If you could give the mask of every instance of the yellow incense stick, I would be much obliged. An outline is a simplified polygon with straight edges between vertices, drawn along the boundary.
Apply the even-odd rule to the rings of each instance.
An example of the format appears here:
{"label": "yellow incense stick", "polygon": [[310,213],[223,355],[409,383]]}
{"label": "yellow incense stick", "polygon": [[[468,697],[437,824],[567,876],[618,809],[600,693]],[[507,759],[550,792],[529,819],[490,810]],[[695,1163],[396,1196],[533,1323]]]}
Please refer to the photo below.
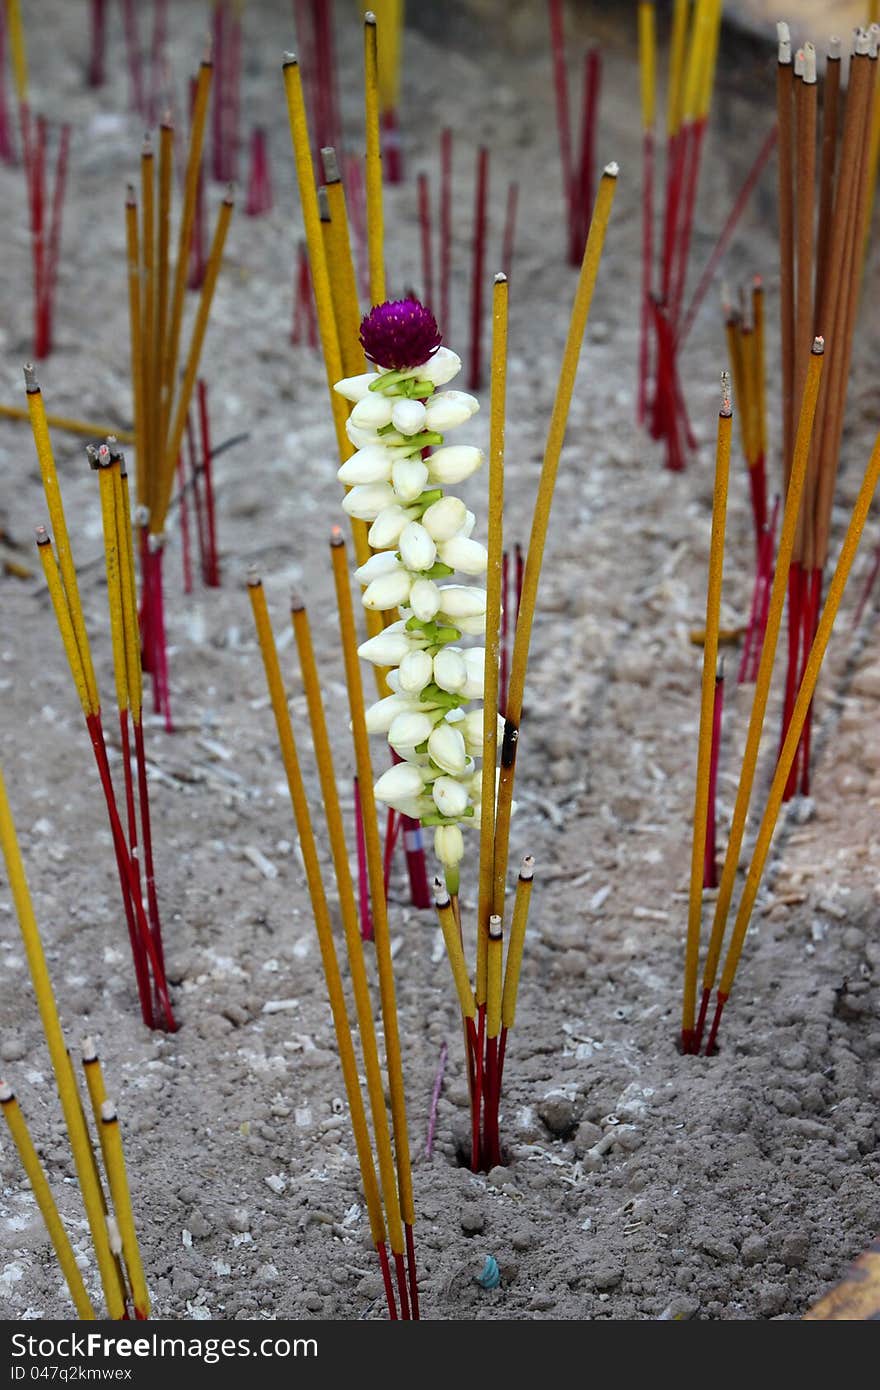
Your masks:
{"label": "yellow incense stick", "polygon": [[328,209],[330,218],[326,244],[328,269],[344,374],[348,376],[359,374],[367,370],[364,352],[359,340],[360,312],[355,271],[352,255],[344,187],[339,172],[336,152],[331,146],[321,151]]}
{"label": "yellow incense stick", "polygon": [[115,1320],[124,1317],[124,1304],[119,1295],[116,1272],[108,1237],[100,1190],[94,1175],[92,1152],[69,1057],[67,1052],[26,878],[3,777],[0,770],[0,843],[27,957],[32,983],[49,1052],[97,1260],[109,1317]]}
{"label": "yellow incense stick", "polygon": [[233,196],[230,189],[222,202],[208,258],[183,378],[178,394],[173,423],[165,450],[155,507],[156,515],[150,518],[150,530],[161,535],[171,497],[178,457],[181,447],[192,395],[198,372],[200,357],[216,283],[222,263],[224,245],[234,206]]}
{"label": "yellow incense stick", "polygon": [[723,7],[723,0],[713,0],[708,21],[708,31],[703,59],[702,80],[697,114],[700,119],[704,120],[708,119],[713,93]]}
{"label": "yellow incense stick", "polygon": [[331,541],[331,552],[354,746],[366,845],[368,872],[394,1134],[401,1211],[406,1226],[414,1223],[414,1207],[398,1019],[384,881],[383,859],[377,821],[370,754],[346,552],[341,530],[334,526]]}
{"label": "yellow incense stick", "polygon": [[494,865],[493,912],[503,917],[505,886],[516,751],[522,709],[527,661],[542,561],[554,489],[581,348],[598,271],[617,180],[618,166],[612,164],[607,166],[600,181],[571,315],[568,335],[561,365],[534,510],[511,664],[496,816]]}
{"label": "yellow incense stick", "polygon": [[0,1081],[0,1107],[19,1155],[35,1200],[42,1216],[78,1316],[81,1320],[94,1320],[96,1315],[86,1289],[72,1248],[23,1115],[12,1090],[5,1081]]}
{"label": "yellow incense stick", "polygon": [[638,11],[640,80],[642,123],[643,131],[652,130],[655,122],[656,94],[656,18],[654,0],[640,0]]}
{"label": "yellow incense stick", "polygon": [[476,1015],[476,1003],[468,975],[461,938],[450,895],[447,888],[439,879],[435,879],[434,886],[435,905],[463,1018],[474,1019]]}
{"label": "yellow incense stick", "polygon": [[667,105],[667,136],[677,135],[681,125],[684,98],[683,87],[684,68],[688,23],[689,0],[674,0],[670,51]]}
{"label": "yellow incense stick", "polygon": [[60,573],[58,569],[50,538],[44,527],[39,527],[36,533],[38,550],[61,637],[79,699],[86,719],[97,712],[92,706],[82,661],[77,643]]}
{"label": "yellow incense stick", "polygon": [[203,61],[200,66],[191,116],[189,147],[185,181],[184,200],[178,236],[177,257],[167,337],[163,345],[161,417],[158,437],[164,442],[171,415],[186,287],[188,278],[193,228],[197,204],[197,196],[205,127],[208,110],[213,71],[211,61]]}
{"label": "yellow incense stick", "polygon": [[307,799],[301,776],[299,761],[271,624],[261,581],[252,573],[248,580],[250,598],[302,853],[339,1052],[374,1243],[378,1245],[385,1240],[385,1228],[347,1011],[336,956],[331,924]]}
{"label": "yellow incense stick", "polygon": [[73,560],[42,395],[33,367],[29,364],[24,368],[29,416],[62,578],[77,644],[80,654],[92,709],[97,712],[99,706],[97,687],[79,594],[76,572]]}
{"label": "yellow incense stick", "polygon": [[[127,443],[135,443],[135,433],[107,424],[98,424],[82,421],[73,418],[49,414],[45,416],[47,427],[80,435],[94,439],[98,439],[114,431],[120,440]],[[16,421],[29,421],[30,417],[27,408],[0,404],[0,418]]]}
{"label": "yellow incense stick", "polygon": [[382,188],[382,163],[379,109],[378,43],[376,18],[369,12],[365,15],[364,38],[365,92],[365,132],[366,138],[365,177],[370,295],[373,306],[386,300],[384,257],[384,222]]}
{"label": "yellow incense stick", "polygon": [[781,753],[775,771],[719,985],[719,1002],[729,996],[766,862],[788,779],[796,755],[831,633],[880,475],[880,435],[878,435],[858,494],[808,658]]}
{"label": "yellow incense stick", "polygon": [[118,464],[113,470],[116,516],[116,530],[122,606],[127,688],[130,710],[135,724],[141,724],[142,704],[142,674],[140,644],[129,491],[124,459],[118,454]]}
{"label": "yellow incense stick", "polygon": [[497,1038],[501,1030],[502,1010],[503,927],[501,917],[494,914],[489,918],[487,960],[486,1037],[491,1040]]}
{"label": "yellow incense stick", "polygon": [[140,258],[137,208],[133,186],[129,185],[125,204],[126,247],[129,300],[129,330],[135,442],[137,463],[136,492],[139,506],[147,506],[148,482],[145,436],[140,275]]}
{"label": "yellow incense stick", "polygon": [[120,713],[129,707],[122,588],[122,574],[120,562],[116,520],[116,487],[113,473],[118,470],[118,465],[111,462],[108,455],[106,461],[98,467],[110,626],[117,704]]}
{"label": "yellow incense stick", "polygon": [[155,392],[156,384],[156,356],[155,229],[154,159],[151,140],[148,134],[145,138],[141,161],[141,230],[140,241],[142,280],[141,311],[142,319],[141,332],[142,366],[141,386],[143,409],[143,423],[148,492],[147,501],[152,513],[156,503],[155,489],[157,484],[156,467],[161,448],[159,410]]}
{"label": "yellow incense stick", "polygon": [[824,340],[816,338],[813,345],[801,406],[788,489],[786,497],[775,569],[771,589],[766,626],[728,844],[721,876],[703,978],[704,995],[714,983],[737,871],[747,818],[785,599],[789,572],[823,366]]}
{"label": "yellow incense stick", "polygon": [[518,879],[510,932],[505,968],[502,998],[502,1026],[509,1030],[514,1026],[518,991],[535,866],[534,856],[528,855],[523,858]]}
{"label": "yellow incense stick", "polygon": [[116,1106],[111,1102],[105,1100],[100,1109],[102,1144],[114,1213],[121,1234],[123,1256],[132,1292],[132,1296],[137,1316],[142,1319],[149,1318],[150,1304],[135,1225]]}
{"label": "yellow incense stick", "polygon": [[155,350],[153,396],[161,413],[163,368],[166,341],[168,336],[170,304],[169,290],[170,274],[170,220],[173,186],[174,127],[166,120],[160,126],[156,268]]}
{"label": "yellow incense stick", "polygon": [[497,754],[497,723],[501,613],[504,597],[502,591],[504,463],[508,322],[508,285],[505,275],[495,276],[493,295],[488,502],[488,545],[483,712],[483,729],[478,917],[477,922],[476,991],[478,1004],[486,1000],[486,951],[488,936],[488,920],[491,915],[494,873],[495,794]]}
{"label": "yellow incense stick", "polygon": [[19,0],[6,0],[6,22],[10,48],[13,75],[17,98],[20,105],[26,105],[28,100],[28,70],[26,44]]}
{"label": "yellow incense stick", "polygon": [[707,831],[721,600],[732,422],[728,377],[724,372],[722,380],[722,401],[717,430],[715,475],[706,608],[706,634],[704,646],[693,830],[682,1021],[682,1035],[684,1052],[692,1048],[696,1014],[696,998],[706,837]]}
{"label": "yellow incense stick", "polygon": [[390,1131],[362,941],[331,749],[309,623],[305,608],[295,599],[292,609],[292,617],[322,794],[337,886],[359,1028],[390,1243],[394,1254],[403,1253],[403,1236]]}

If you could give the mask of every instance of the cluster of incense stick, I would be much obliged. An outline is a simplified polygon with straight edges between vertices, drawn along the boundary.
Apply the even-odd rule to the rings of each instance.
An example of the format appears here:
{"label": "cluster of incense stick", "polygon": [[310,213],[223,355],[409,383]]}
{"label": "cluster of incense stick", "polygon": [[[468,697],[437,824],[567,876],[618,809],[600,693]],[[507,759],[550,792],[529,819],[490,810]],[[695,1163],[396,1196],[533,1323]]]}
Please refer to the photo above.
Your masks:
{"label": "cluster of incense stick", "polygon": [[[93,1043],[87,1039],[83,1046],[83,1066],[104,1172],[103,1180],[70,1054],[67,1049],[3,778],[0,772],[0,844],[72,1154],[75,1172],[96,1258],[108,1318],[149,1318],[150,1305],[136,1232],[116,1105],[107,1096],[101,1066]],[[97,1317],[26,1120],[10,1084],[0,1080],[0,1107],[45,1225],[78,1317],[91,1320]]]}
{"label": "cluster of incense stick", "polygon": [[[99,474],[116,697],[124,779],[125,829],[118,809],[103,728],[100,699],[79,592],[77,577],[42,397],[32,367],[25,368],[28,407],[54,542],[45,527],[37,529],[37,544],[46,582],[99,774],[108,813],[142,1016],[146,1026],[174,1031],[176,1027],[168,993],[154,865],[143,723],[142,682],[129,490],[123,456],[114,439],[88,455]],[[132,735],[135,769],[132,774]]]}
{"label": "cluster of incense stick", "polygon": [[172,258],[171,219],[175,131],[167,120],[159,127],[158,171],[152,140],[146,137],[141,156],[140,208],[133,184],[128,187],[125,210],[134,422],[137,459],[136,492],[142,583],[142,632],[144,668],[152,673],[155,706],[171,729],[163,601],[162,562],[165,526],[198,374],[200,357],[233,207],[231,191],[226,194],[218,214],[186,356],[182,352],[182,326],[191,239],[195,217],[203,141],[212,79],[212,63],[203,61],[198,76],[190,130],[182,212],[179,227],[176,264]]}
{"label": "cluster of incense stick", "polygon": [[213,180],[223,183],[235,182],[238,178],[240,99],[242,48],[242,12],[244,0],[213,0],[212,33],[212,55],[216,76],[213,93],[211,144],[211,168]]}
{"label": "cluster of incense stick", "polygon": [[599,101],[601,85],[601,53],[595,46],[585,53],[579,153],[575,151],[572,135],[569,88],[565,53],[563,0],[550,0],[549,11],[552,57],[560,156],[568,234],[566,253],[570,265],[580,266],[588,232],[596,185],[596,149]]}
{"label": "cluster of incense stick", "polygon": [[722,1013],[730,994],[772,842],[772,838],[812,704],[820,670],[880,474],[880,439],[878,435],[862,480],[821,613],[816,624],[790,710],[786,733],[775,767],[720,976],[719,971],[749,811],[787,591],[790,587],[799,522],[812,453],[817,439],[819,398],[828,371],[824,340],[816,336],[808,359],[792,450],[790,471],[751,711],[733,813],[706,952],[699,1011],[697,997],[707,825],[710,797],[715,683],[732,419],[727,385],[719,421],[699,735],[682,1018],[682,1049],[686,1054],[700,1051],[713,990],[717,984],[715,1007],[706,1042],[707,1055],[715,1050]]}
{"label": "cluster of incense stick", "polygon": [[[790,578],[788,621],[788,662],[782,732],[784,742],[792,717],[796,688],[804,673],[819,616],[843,426],[872,181],[873,136],[880,109],[877,93],[877,49],[880,26],[855,31],[845,102],[841,88],[841,45],[835,38],[829,42],[822,96],[821,144],[818,139],[818,88],[815,51],[809,43],[793,57],[787,25],[780,24],[777,87],[779,142],[779,197],[781,320],[783,394],[782,423],[784,480],[788,488],[796,417],[803,392],[812,333],[823,333],[828,341],[828,361],[823,377]],[[786,790],[787,799],[797,791],[810,792],[810,714]]]}
{"label": "cluster of incense stick", "polygon": [[187,448],[178,458],[178,498],[184,592],[190,594],[193,588],[193,573],[190,531],[190,500],[194,512],[199,565],[202,581],[208,587],[219,587],[220,582],[212,460],[212,450],[206,384],[203,380],[197,380],[198,444],[191,410],[187,417],[186,434]]}

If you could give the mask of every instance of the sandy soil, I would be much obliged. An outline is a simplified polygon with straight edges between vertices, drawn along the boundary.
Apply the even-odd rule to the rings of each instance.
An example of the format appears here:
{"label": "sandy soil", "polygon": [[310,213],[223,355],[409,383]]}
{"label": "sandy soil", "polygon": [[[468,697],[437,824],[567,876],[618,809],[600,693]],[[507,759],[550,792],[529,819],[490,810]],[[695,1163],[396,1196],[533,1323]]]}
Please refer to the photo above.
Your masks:
{"label": "sandy soil", "polygon": [[[456,1162],[468,1105],[453,992],[435,921],[408,908],[400,864],[392,890],[392,922],[413,1152],[424,1316],[435,1318],[797,1318],[877,1230],[878,968],[875,817],[880,790],[874,612],[854,634],[850,615],[871,557],[861,555],[820,690],[814,802],[791,808],[762,892],[717,1059],[682,1059],[676,1051],[700,657],[687,638],[704,605],[715,406],[724,339],[711,295],[686,352],[687,389],[701,447],[686,474],[674,477],[632,425],[637,337],[639,142],[633,43],[615,8],[578,11],[579,36],[605,46],[600,154],[623,168],[561,468],[527,694],[512,857],[531,849],[539,863],[517,1027],[509,1049],[502,1125],[510,1166],[474,1177]],[[247,9],[245,123],[270,122],[276,210],[257,222],[237,212],[205,352],[216,440],[247,430],[248,440],[217,460],[224,589],[182,596],[177,535],[166,559],[175,735],[148,730],[159,883],[180,1034],[148,1035],[140,1025],[99,789],[51,612],[39,583],[0,579],[2,757],[68,1038],[96,1035],[121,1112],[146,1267],[159,1316],[225,1319],[383,1316],[312,923],[243,581],[248,563],[259,561],[279,634],[291,582],[306,591],[334,727],[346,718],[325,538],[339,514],[328,413],[317,358],[288,346],[293,255],[299,224],[277,55],[291,44],[287,6],[256,0]],[[521,179],[521,212],[511,303],[507,535],[524,541],[574,282],[563,262],[558,168],[542,7],[475,3],[413,8],[403,97],[409,167],[437,174],[439,127],[454,126],[456,237],[451,346],[464,346],[474,145],[492,145],[492,247],[498,248],[508,178]],[[54,351],[40,371],[49,410],[125,423],[129,407],[122,209],[124,182],[137,170],[139,123],[128,115],[119,34],[115,77],[99,100],[84,88],[85,5],[42,4],[29,29],[35,107],[76,122]],[[0,1057],[30,1119],[78,1250],[90,1249],[6,886],[0,896]],[[699,204],[694,263],[700,267],[769,121],[773,52],[729,37]],[[7,1318],[67,1316],[70,1305],[7,1137],[0,1148],[0,1310]],[[112,689],[97,493],[77,440],[54,437],[105,703]],[[20,363],[29,352],[28,252],[21,172],[0,168],[4,252],[0,284],[2,398],[21,399]],[[876,320],[860,328],[840,491],[838,533],[876,427]],[[3,523],[24,545],[45,509],[27,429],[0,425]],[[729,258],[729,274],[764,273],[776,322],[772,174],[761,185]],[[740,466],[733,471],[725,618],[740,622],[750,600],[748,489]],[[414,178],[388,197],[389,260],[395,289],[419,282]],[[750,695],[728,681],[720,824],[729,816]],[[359,27],[347,13],[339,28],[345,111],[353,145],[359,140]],[[204,6],[176,0],[173,59],[180,80],[199,55]],[[450,1051],[432,1159],[423,1157],[430,1096],[442,1042]],[[489,1253],[501,1264],[502,1286],[487,1294],[474,1281]],[[295,716],[305,711],[290,645],[283,652]],[[350,752],[338,739],[339,773],[349,806]],[[267,879],[246,855],[255,847],[275,866]],[[474,853],[465,868],[465,906],[474,898]],[[612,1138],[602,1158],[587,1153],[606,1132]],[[482,514],[484,478],[467,491]],[[774,702],[767,756],[779,723]]]}

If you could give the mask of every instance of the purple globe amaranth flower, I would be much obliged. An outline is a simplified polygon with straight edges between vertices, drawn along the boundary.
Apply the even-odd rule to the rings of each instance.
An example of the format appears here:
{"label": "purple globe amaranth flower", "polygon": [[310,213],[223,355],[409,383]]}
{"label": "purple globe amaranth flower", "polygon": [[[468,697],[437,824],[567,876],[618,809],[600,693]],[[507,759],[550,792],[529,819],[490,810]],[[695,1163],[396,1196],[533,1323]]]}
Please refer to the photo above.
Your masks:
{"label": "purple globe amaranth flower", "polygon": [[397,301],[390,301],[374,306],[361,322],[360,341],[369,360],[383,368],[399,371],[416,367],[427,361],[440,345],[441,337],[434,315],[416,299],[409,298]]}

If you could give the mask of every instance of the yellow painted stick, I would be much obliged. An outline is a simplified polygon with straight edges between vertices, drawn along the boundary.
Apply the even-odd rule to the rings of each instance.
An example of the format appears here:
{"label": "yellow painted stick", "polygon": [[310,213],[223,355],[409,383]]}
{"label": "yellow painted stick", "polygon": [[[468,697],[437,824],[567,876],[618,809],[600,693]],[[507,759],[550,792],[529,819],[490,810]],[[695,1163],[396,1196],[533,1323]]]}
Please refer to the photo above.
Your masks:
{"label": "yellow painted stick", "polygon": [[654,128],[656,104],[656,18],[654,0],[640,0],[638,11],[641,109],[642,115],[642,127],[645,132]]}
{"label": "yellow painted stick", "polygon": [[501,1031],[502,1005],[503,926],[501,917],[494,914],[489,918],[487,960],[486,1036],[488,1040],[496,1039]]}
{"label": "yellow painted stick", "polygon": [[37,545],[57,623],[76,689],[86,719],[96,712],[92,707],[82,662],[62,582],[53,551],[50,537],[43,526],[36,530]]}
{"label": "yellow painted stick", "polygon": [[365,15],[364,38],[365,92],[365,177],[370,296],[373,306],[386,300],[384,256],[384,222],[382,184],[382,163],[379,106],[378,48],[376,18],[369,12]]}
{"label": "yellow painted stick", "polygon": [[33,1195],[41,1214],[79,1318],[83,1320],[94,1320],[96,1315],[86,1289],[72,1248],[23,1115],[11,1087],[4,1081],[0,1081],[0,1106],[30,1184]]}
{"label": "yellow painted stick", "polygon": [[771,589],[766,627],[727,849],[721,875],[703,978],[704,998],[714,983],[736,877],[747,818],[786,594],[792,554],[824,360],[824,340],[818,337],[814,342],[801,404],[788,489],[786,496],[776,563]]}
{"label": "yellow painted stick", "polygon": [[150,1302],[140,1252],[132,1207],[121,1136],[116,1107],[111,1101],[105,1101],[100,1108],[101,1141],[114,1213],[121,1236],[123,1257],[128,1275],[137,1316],[142,1319],[149,1318]]}
{"label": "yellow painted stick", "polygon": [[93,711],[98,711],[100,703],[80,599],[77,580],[41,391],[32,365],[28,364],[24,369],[30,421],[57,553],[59,566]]}
{"label": "yellow painted stick", "polygon": [[517,1000],[535,865],[534,856],[526,855],[522,861],[518,879],[506,959],[502,997],[502,1026],[509,1030],[514,1026]]}
{"label": "yellow painted stick", "polygon": [[101,1149],[102,1157],[106,1168],[107,1159],[105,1134],[101,1121],[101,1107],[108,1099],[101,1065],[93,1039],[85,1038],[82,1045],[82,1054],[83,1068],[93,1115]]}
{"label": "yellow painted stick", "polygon": [[354,891],[330,743],[307,612],[296,598],[292,606],[292,618],[306,697],[337,886],[361,1041],[390,1244],[395,1255],[403,1252],[404,1245],[391,1139],[371,1001],[360,931],[358,909]]}
{"label": "yellow painted stick", "polygon": [[19,105],[26,105],[28,100],[28,70],[26,44],[19,0],[6,0],[6,22],[9,40],[12,68],[17,98]]}
{"label": "yellow painted stick", "polygon": [[137,209],[134,186],[128,185],[125,209],[127,266],[129,299],[129,328],[135,447],[137,464],[136,493],[139,506],[146,507],[148,495],[148,465],[146,453],[143,380],[142,327],[140,279],[140,257]]}
{"label": "yellow painted stick", "polygon": [[508,283],[504,274],[497,274],[494,281],[493,294],[488,503],[488,547],[483,712],[483,731],[478,915],[477,919],[476,996],[480,1005],[486,1001],[486,960],[489,918],[491,914],[494,877],[494,851],[500,633],[502,603],[504,464],[508,324]]}
{"label": "yellow painted stick", "polygon": [[199,175],[201,167],[203,141],[211,88],[213,69],[210,61],[203,61],[200,66],[191,117],[189,147],[185,181],[184,201],[178,237],[177,258],[166,345],[163,353],[161,415],[159,437],[164,445],[171,416],[186,287],[188,277],[193,226],[196,210]]}
{"label": "yellow painted stick", "polygon": [[160,422],[156,429],[161,430],[163,367],[169,330],[170,296],[170,220],[173,186],[174,128],[166,119],[160,127],[158,194],[158,215],[156,261],[156,298],[154,384],[153,395],[160,412]]}
{"label": "yellow painted stick", "polygon": [[512,657],[496,814],[494,866],[493,911],[503,917],[503,911],[516,751],[524,692],[527,661],[543,556],[555,484],[581,348],[598,271],[617,180],[618,166],[610,163],[606,168],[600,181],[577,287],[556,392],[534,510]]}
{"label": "yellow painted stick", "polygon": [[703,57],[703,70],[698,112],[698,118],[704,120],[708,119],[713,93],[723,7],[723,0],[713,0],[710,10],[705,51]]}
{"label": "yellow painted stick", "polygon": [[719,1003],[725,1002],[729,996],[765,866],[788,779],[798,748],[833,626],[855,557],[880,474],[880,434],[878,434],[853,509],[800,685],[786,736],[775,771],[733,931],[718,990]]}
{"label": "yellow painted stick", "polygon": [[[117,706],[121,713],[129,708],[121,570],[116,515],[116,486],[113,473],[118,471],[118,464],[112,463],[106,454],[106,459],[98,467],[107,589]],[[102,457],[107,452],[102,449]]]}
{"label": "yellow painted stick", "polygon": [[359,338],[361,317],[354,264],[352,254],[344,188],[339,172],[336,152],[331,146],[321,151],[330,224],[327,239],[327,262],[344,374],[348,376],[362,373],[368,368]]}
{"label": "yellow painted stick", "polygon": [[100,1189],[95,1180],[91,1147],[51,985],[3,778],[0,770],[0,844],[6,864],[8,878],[27,956],[30,974],[55,1077],[59,1097],[71,1145],[74,1163],[95,1250],[108,1313],[111,1319],[121,1319],[126,1311],[120,1299],[113,1256],[110,1248]]}
{"label": "yellow painted stick", "polygon": [[334,526],[331,539],[331,552],[354,746],[365,836],[370,893],[396,1155],[401,1212],[406,1226],[414,1223],[414,1207],[401,1052],[382,856],[373,786],[373,777],[365,717],[364,702],[345,545],[341,530]]}
{"label": "yellow painted stick", "polygon": [[688,24],[689,0],[674,0],[670,49],[666,128],[668,137],[677,134],[681,126],[684,94],[683,89],[684,66]]}
{"label": "yellow painted stick", "polygon": [[[122,442],[133,444],[135,440],[134,432],[125,430],[109,424],[96,424],[67,417],[49,414],[45,417],[47,426],[50,428],[68,432],[94,439],[99,439],[114,431]],[[29,421],[30,417],[27,408],[0,404],[0,418],[16,421]]]}
{"label": "yellow painted stick", "polygon": [[468,975],[461,938],[450,895],[447,888],[438,878],[434,880],[434,893],[435,905],[463,1018],[473,1020],[476,1015],[476,1003]]}
{"label": "yellow painted stick", "polygon": [[162,460],[157,497],[155,504],[156,515],[150,517],[150,530],[161,535],[171,497],[177,463],[196,379],[214,291],[222,263],[224,245],[234,206],[234,200],[230,189],[222,202],[208,258],[182,382],[179,390],[173,423]]}
{"label": "yellow painted stick", "polygon": [[717,429],[715,476],[706,607],[706,634],[704,646],[697,764],[694,805],[689,901],[682,1015],[682,1044],[684,1052],[692,1051],[696,1016],[696,999],[702,908],[704,865],[709,803],[709,793],[717,666],[732,423],[729,376],[725,372],[722,376],[722,400]]}
{"label": "yellow painted stick", "polygon": [[142,676],[135,568],[128,480],[123,455],[117,454],[118,466],[113,469],[116,512],[116,529],[120,575],[127,686],[130,710],[135,724],[140,724],[142,716]]}
{"label": "yellow painted stick", "polygon": [[337,1043],[363,1182],[373,1241],[378,1245],[385,1240],[385,1228],[347,1011],[336,956],[331,924],[318,855],[278,658],[262,584],[252,572],[248,580],[250,598],[302,853],[327,986]]}

